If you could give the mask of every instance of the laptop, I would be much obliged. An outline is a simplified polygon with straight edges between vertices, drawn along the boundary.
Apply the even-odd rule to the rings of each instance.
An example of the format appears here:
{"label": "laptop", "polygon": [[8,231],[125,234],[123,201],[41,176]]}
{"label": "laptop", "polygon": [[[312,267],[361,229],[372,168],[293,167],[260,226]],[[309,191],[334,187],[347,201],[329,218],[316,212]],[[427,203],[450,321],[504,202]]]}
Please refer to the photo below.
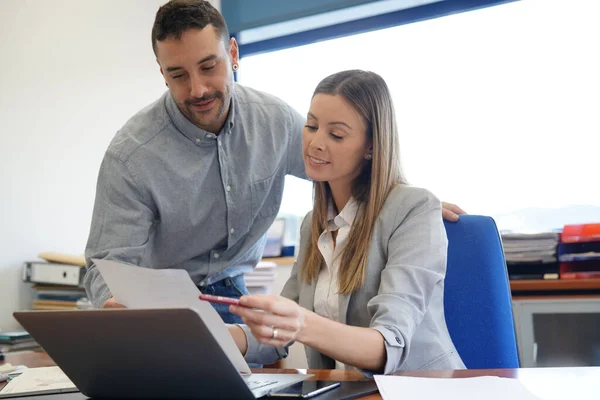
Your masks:
{"label": "laptop", "polygon": [[293,374],[258,374],[243,375],[238,372],[212,335],[200,317],[194,310],[186,308],[165,309],[110,309],[59,311],[26,311],[13,313],[14,317],[33,337],[84,395],[94,398],[167,399],[255,399],[307,379],[313,375]]}

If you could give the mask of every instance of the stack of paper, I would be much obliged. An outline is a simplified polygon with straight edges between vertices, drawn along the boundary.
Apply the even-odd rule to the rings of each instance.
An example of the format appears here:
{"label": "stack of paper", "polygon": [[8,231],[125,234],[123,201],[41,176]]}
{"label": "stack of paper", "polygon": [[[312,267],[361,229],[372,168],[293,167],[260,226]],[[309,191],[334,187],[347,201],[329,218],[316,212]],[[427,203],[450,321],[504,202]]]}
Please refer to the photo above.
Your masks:
{"label": "stack of paper", "polygon": [[374,376],[381,395],[384,400],[505,400],[566,400],[570,399],[585,400],[598,400],[600,391],[600,382],[595,375],[583,372],[578,369],[565,370],[561,369],[544,369],[543,373],[535,369],[524,369],[519,371],[519,379],[503,378],[491,376],[487,376],[468,378],[425,378],[394,376]]}
{"label": "stack of paper", "polygon": [[559,279],[559,266],[557,260],[557,250],[559,238],[559,234],[554,232],[533,234],[509,233],[502,234],[502,239],[507,266],[510,279]]}
{"label": "stack of paper", "polygon": [[33,349],[39,347],[38,343],[34,340],[28,332],[24,331],[8,331],[6,332],[0,332],[0,353],[2,352],[6,353],[16,351],[29,349]]}
{"label": "stack of paper", "polygon": [[556,254],[557,247],[559,240],[559,234],[554,232],[546,232],[548,233],[530,234],[508,233],[502,234],[502,240],[507,262],[544,262],[542,263],[556,262],[557,259]]}
{"label": "stack of paper", "polygon": [[469,378],[446,379],[442,378],[423,378],[392,376],[374,376],[381,395],[384,400],[436,400],[440,399],[451,400],[542,400],[530,392],[516,379],[503,378],[488,376]]}
{"label": "stack of paper", "polygon": [[263,294],[270,293],[272,286],[276,279],[276,270],[277,264],[271,261],[267,262],[263,261],[258,263],[255,269],[251,272],[244,275],[246,286],[250,294]]}

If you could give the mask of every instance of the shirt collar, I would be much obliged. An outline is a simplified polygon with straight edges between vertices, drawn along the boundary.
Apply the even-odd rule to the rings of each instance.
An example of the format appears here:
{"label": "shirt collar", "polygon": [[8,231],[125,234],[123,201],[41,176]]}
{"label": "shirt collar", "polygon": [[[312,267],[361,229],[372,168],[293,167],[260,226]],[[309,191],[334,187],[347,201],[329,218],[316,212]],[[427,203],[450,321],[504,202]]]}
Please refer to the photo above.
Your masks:
{"label": "shirt collar", "polygon": [[[165,101],[167,112],[173,123],[180,132],[194,143],[200,143],[208,138],[214,138],[215,135],[209,132],[199,128],[186,118],[184,114],[179,109],[168,90],[165,94]],[[234,126],[235,115],[238,102],[235,88],[235,84],[232,88],[232,96],[231,103],[228,115],[220,133],[230,134]]]}
{"label": "shirt collar", "polygon": [[336,215],[335,206],[334,208],[333,200],[330,200],[328,206],[328,223],[330,230],[334,230],[348,225],[352,226],[358,212],[359,204],[353,197],[351,197],[340,213]]}

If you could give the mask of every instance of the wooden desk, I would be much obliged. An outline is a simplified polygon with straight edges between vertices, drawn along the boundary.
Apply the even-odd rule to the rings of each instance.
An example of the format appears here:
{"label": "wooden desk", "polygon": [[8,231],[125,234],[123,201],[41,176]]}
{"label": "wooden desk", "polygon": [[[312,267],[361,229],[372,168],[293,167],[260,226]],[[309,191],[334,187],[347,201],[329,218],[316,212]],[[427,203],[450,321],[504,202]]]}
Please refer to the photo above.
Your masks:
{"label": "wooden desk", "polygon": [[262,258],[261,261],[264,262],[273,262],[279,266],[282,266],[293,265],[295,261],[296,257],[295,257],[289,256],[291,257],[272,257]]}
{"label": "wooden desk", "polygon": [[[461,378],[483,376],[495,376],[508,378],[525,379],[543,387],[550,382],[554,384],[558,383],[564,387],[569,387],[573,382],[573,376],[588,378],[596,382],[600,381],[600,367],[582,367],[576,368],[502,369],[444,371],[406,371],[397,373],[394,375],[433,378]],[[364,379],[363,375],[356,371],[328,370],[318,370],[262,369],[253,371],[258,372],[283,373],[308,373],[316,375],[313,379],[352,381]],[[44,352],[25,351],[18,353],[8,354],[6,362],[16,365],[25,365],[31,367],[51,366],[55,365],[51,358]],[[365,400],[381,399],[379,393],[361,398]],[[0,389],[5,385],[0,384]]]}
{"label": "wooden desk", "polygon": [[600,296],[600,279],[558,279],[556,280],[511,280],[510,285],[513,298],[524,298],[531,295],[555,296],[564,295],[574,295],[581,296],[592,295]]}

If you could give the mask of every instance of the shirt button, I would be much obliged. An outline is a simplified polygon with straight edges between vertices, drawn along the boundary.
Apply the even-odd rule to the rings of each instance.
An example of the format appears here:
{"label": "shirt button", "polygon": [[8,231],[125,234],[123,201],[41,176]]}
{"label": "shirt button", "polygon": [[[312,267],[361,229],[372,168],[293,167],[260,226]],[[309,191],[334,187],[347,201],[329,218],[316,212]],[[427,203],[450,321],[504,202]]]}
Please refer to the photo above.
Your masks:
{"label": "shirt button", "polygon": [[402,343],[400,338],[399,337],[395,337],[397,343],[401,345]]}
{"label": "shirt button", "polygon": [[219,253],[214,253],[213,257],[216,259],[218,259],[220,257]]}
{"label": "shirt button", "polygon": [[220,140],[218,140],[218,145],[221,146],[222,146],[222,141]]}
{"label": "shirt button", "polygon": [[228,185],[226,188],[226,189],[228,192],[231,191],[231,187]]}
{"label": "shirt button", "polygon": [[207,133],[206,138],[211,138],[211,136],[212,135],[208,134]]}
{"label": "shirt button", "polygon": [[200,138],[196,138],[196,142],[198,143],[202,140]]}
{"label": "shirt button", "polygon": [[230,232],[232,235],[235,231],[235,229],[233,228],[232,229],[231,227]]}

